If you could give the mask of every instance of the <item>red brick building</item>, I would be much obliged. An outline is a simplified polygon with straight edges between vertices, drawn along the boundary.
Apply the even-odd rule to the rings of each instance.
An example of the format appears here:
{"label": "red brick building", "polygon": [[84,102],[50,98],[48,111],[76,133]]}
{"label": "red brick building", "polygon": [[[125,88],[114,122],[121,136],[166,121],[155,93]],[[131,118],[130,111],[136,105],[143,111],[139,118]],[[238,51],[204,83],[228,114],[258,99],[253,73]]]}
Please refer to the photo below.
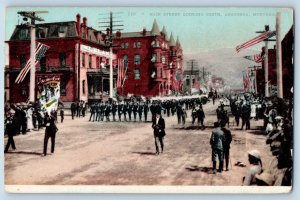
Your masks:
{"label": "red brick building", "polygon": [[[282,50],[282,71],[283,79],[282,77],[283,83],[283,94],[284,98],[289,98],[291,89],[293,87],[294,77],[293,50],[294,52],[294,30],[293,26],[292,26],[281,42]],[[277,84],[276,60],[276,48],[274,45],[274,48],[268,50],[268,76],[270,91],[270,95],[272,94],[272,90],[276,90]],[[257,90],[258,94],[265,94],[265,80],[264,76],[265,70],[264,62],[262,60],[262,69],[257,71],[256,77],[257,81]]]}
{"label": "red brick building", "polygon": [[[59,76],[61,83],[61,101],[68,102],[79,100],[85,101],[102,98],[104,94],[109,91],[109,71],[107,67],[109,56],[109,48],[104,43],[102,39],[102,33],[87,25],[87,18],[84,17],[81,22],[81,15],[77,14],[76,21],[59,22],[38,24],[36,26],[36,37],[37,41],[49,46],[49,50],[45,54],[36,67],[36,80],[45,76]],[[25,24],[21,25],[17,25],[9,41],[7,41],[9,48],[9,64],[5,70],[5,79],[7,94],[7,100],[14,102],[25,102],[29,96],[29,72],[23,82],[19,84],[15,84],[15,80],[18,75],[30,57],[30,28]],[[114,77],[115,81],[117,76],[115,73]]]}
{"label": "red brick building", "polygon": [[124,87],[119,87],[117,92],[121,95],[133,94],[147,96],[164,96],[176,92],[181,91],[181,86],[177,77],[182,77],[182,64],[183,60],[181,44],[178,39],[178,37],[176,43],[175,41],[172,32],[169,39],[167,36],[167,32],[164,26],[161,32],[155,19],[151,31],[147,31],[145,28],[138,32],[132,32],[122,33],[120,38],[115,40],[114,44],[121,47],[117,50],[117,57],[123,59],[125,67],[127,67],[127,72]]}

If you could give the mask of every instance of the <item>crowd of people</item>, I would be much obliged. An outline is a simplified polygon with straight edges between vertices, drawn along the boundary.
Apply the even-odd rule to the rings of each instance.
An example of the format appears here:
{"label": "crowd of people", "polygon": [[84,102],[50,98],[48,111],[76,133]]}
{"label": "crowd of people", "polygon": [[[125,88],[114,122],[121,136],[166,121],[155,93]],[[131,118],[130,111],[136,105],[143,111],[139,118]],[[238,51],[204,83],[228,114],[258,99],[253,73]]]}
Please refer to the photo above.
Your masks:
{"label": "crowd of people", "polygon": [[[4,134],[8,136],[8,140],[3,153],[7,153],[11,145],[13,150],[16,150],[16,145],[13,138],[14,136],[22,134],[24,135],[32,131],[37,131],[45,128],[45,137],[44,148],[47,147],[46,140],[48,144],[48,139],[51,138],[52,146],[52,150],[54,153],[55,133],[58,131],[52,131],[57,129],[55,123],[57,123],[58,113],[59,110],[61,118],[61,124],[64,119],[64,114],[63,105],[60,104],[59,109],[58,111],[52,111],[51,113],[46,112],[48,111],[43,110],[41,105],[37,102],[33,102],[25,103],[26,102],[19,103],[5,104],[5,120],[4,118],[5,129]],[[44,156],[46,153],[44,150]]]}
{"label": "crowd of people", "polygon": [[[230,150],[232,135],[229,126],[230,118],[228,106],[235,121],[237,127],[241,126],[241,131],[245,127],[248,131],[251,127],[250,121],[262,119],[263,123],[262,128],[266,136],[266,144],[270,145],[270,150],[274,156],[270,164],[262,165],[264,159],[258,150],[252,150],[248,152],[249,168],[243,180],[243,185],[291,185],[292,175],[293,126],[291,112],[283,100],[276,98],[265,98],[257,97],[254,95],[244,94],[242,95],[234,95],[223,97],[216,111],[217,118],[210,138],[210,143],[212,150],[212,157],[213,173],[222,172],[225,167],[226,172],[229,170]],[[121,101],[110,100],[105,102],[93,103],[89,105],[85,101],[73,102],[70,107],[72,119],[86,116],[86,111],[89,110],[90,114],[88,120],[92,122],[106,121],[145,122],[151,121],[154,135],[156,154],[163,153],[164,148],[164,144],[163,140],[166,134],[164,117],[177,116],[177,124],[185,126],[186,120],[188,116],[187,111],[191,109],[191,124],[194,125],[197,120],[197,125],[204,128],[204,122],[205,114],[203,108],[204,103],[200,97],[190,97],[189,98],[159,99],[135,99],[133,98]],[[14,151],[17,148],[12,136],[26,133],[33,130],[45,129],[43,156],[47,156],[47,150],[48,140],[51,139],[51,153],[54,153],[55,141],[55,135],[58,130],[55,124],[58,123],[58,112],[61,118],[60,122],[63,123],[64,119],[64,110],[63,106],[59,106],[58,110],[50,113],[43,112],[38,102],[36,103],[23,103],[9,104],[5,105],[5,133],[9,137],[4,152],[6,153],[11,146]],[[224,103],[224,99],[229,101],[228,105]],[[217,160],[219,164],[217,171]],[[242,122],[240,125],[240,118]]]}
{"label": "crowd of people", "polygon": [[[205,116],[202,106],[202,102],[200,98],[173,99],[167,99],[169,100],[161,99],[149,100],[133,99],[134,98],[126,100],[120,101],[109,101],[93,103],[90,106],[90,114],[89,121],[95,122],[104,121],[111,121],[142,122],[142,121],[146,122],[153,119],[157,113],[165,114],[163,115],[167,117],[176,115],[177,117],[178,124],[186,125],[185,124],[187,116],[187,110],[192,110],[192,123],[194,124],[197,118],[199,124],[204,125],[203,121]],[[74,109],[74,116],[72,113],[72,119],[75,115],[75,107]],[[147,116],[151,114],[151,117]]]}

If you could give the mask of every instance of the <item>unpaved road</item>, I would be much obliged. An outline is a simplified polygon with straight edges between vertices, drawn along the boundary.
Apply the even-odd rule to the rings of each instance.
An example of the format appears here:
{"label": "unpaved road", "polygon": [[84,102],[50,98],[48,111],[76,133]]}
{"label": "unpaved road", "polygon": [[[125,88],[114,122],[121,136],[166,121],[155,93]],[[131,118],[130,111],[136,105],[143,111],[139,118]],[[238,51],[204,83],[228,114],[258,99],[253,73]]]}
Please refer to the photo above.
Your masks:
{"label": "unpaved road", "polygon": [[[67,115],[63,124],[58,123],[59,132],[57,132],[55,154],[41,157],[43,145],[44,130],[31,132],[26,135],[15,136],[17,150],[5,155],[5,184],[10,185],[240,185],[247,168],[233,166],[238,160],[248,165],[247,156],[247,151],[255,148],[261,151],[263,164],[268,163],[271,158],[269,148],[265,143],[265,136],[258,131],[256,127],[262,125],[262,121],[251,121],[253,130],[247,131],[241,131],[235,126],[231,125],[233,140],[231,147],[231,162],[230,171],[211,175],[211,152],[209,141],[212,128],[208,126],[205,130],[191,129],[191,119],[189,110],[186,127],[178,126],[176,116],[165,117],[167,126],[166,130],[167,134],[165,138],[165,150],[163,154],[155,155],[155,149],[151,123],[137,122],[89,122],[88,117],[72,120]],[[203,106],[206,114],[205,124],[211,126],[216,119],[215,113],[216,105],[209,103]],[[230,122],[234,121],[231,116]],[[49,140],[48,153],[50,148]]]}

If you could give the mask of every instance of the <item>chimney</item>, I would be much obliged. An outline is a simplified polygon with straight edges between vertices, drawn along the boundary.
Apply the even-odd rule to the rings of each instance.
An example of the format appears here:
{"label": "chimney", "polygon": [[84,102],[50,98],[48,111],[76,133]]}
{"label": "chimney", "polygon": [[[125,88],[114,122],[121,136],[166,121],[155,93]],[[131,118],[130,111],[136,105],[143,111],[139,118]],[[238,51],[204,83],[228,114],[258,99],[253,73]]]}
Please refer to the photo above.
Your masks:
{"label": "chimney", "polygon": [[142,33],[143,36],[147,35],[146,34],[146,28],[144,26]]}
{"label": "chimney", "polygon": [[83,26],[86,27],[87,25],[87,18],[85,17],[83,17]]}
{"label": "chimney", "polygon": [[76,15],[76,27],[78,35],[80,35],[81,29],[80,30],[80,25],[81,21],[80,23],[81,17],[79,13]]}
{"label": "chimney", "polygon": [[88,37],[87,34],[87,18],[85,17],[83,17],[83,24],[82,25],[84,29],[84,38],[86,39]]}

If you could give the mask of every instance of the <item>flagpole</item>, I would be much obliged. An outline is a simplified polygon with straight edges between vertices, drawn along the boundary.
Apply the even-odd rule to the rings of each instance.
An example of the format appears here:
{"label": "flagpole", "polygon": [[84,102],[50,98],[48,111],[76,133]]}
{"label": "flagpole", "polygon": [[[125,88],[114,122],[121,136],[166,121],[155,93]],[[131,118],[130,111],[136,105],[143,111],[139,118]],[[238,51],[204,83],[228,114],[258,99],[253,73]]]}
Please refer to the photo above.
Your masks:
{"label": "flagpole", "polygon": [[36,70],[35,65],[35,53],[36,43],[35,24],[35,20],[33,17],[31,20],[31,25],[30,32],[31,36],[30,51],[30,83],[29,100],[32,102],[36,101],[35,100],[35,74]]}
{"label": "flagpole", "polygon": [[[265,70],[264,68],[265,72],[265,97],[269,97],[269,87],[268,72],[268,39],[266,39],[265,42],[265,55],[264,64]],[[265,31],[269,31],[269,26],[265,26]]]}
{"label": "flagpole", "polygon": [[281,14],[282,13],[278,12],[276,14],[276,62],[277,86],[277,97],[282,98],[283,98],[283,93],[282,76],[282,66],[281,43],[280,32]]}

